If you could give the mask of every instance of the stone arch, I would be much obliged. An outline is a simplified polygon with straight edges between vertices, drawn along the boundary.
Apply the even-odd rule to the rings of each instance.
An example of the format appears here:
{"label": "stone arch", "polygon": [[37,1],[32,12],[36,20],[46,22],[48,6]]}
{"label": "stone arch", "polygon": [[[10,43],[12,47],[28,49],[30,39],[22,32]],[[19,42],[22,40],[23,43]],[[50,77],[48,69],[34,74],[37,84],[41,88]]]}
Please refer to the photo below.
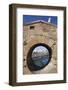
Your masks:
{"label": "stone arch", "polygon": [[[27,55],[27,65],[31,72],[32,71],[36,71],[45,67],[46,66],[47,66],[51,59],[52,55],[52,51],[51,46],[50,48],[47,44],[41,43],[36,43],[38,44],[34,44],[30,49]],[[46,64],[41,67],[37,67],[39,66],[34,65],[32,57],[32,53],[35,48],[39,46],[42,46],[46,48],[47,49],[49,54],[49,58],[47,64]]]}
{"label": "stone arch", "polygon": [[28,40],[27,45],[24,46],[25,57],[26,55],[27,57],[27,54],[30,48],[34,45],[39,43],[43,43],[49,46],[50,47],[54,44],[54,40],[50,39],[51,38],[43,37],[44,36],[38,37],[38,36],[34,38],[32,38],[29,42]]}
{"label": "stone arch", "polygon": [[[25,66],[27,67],[24,69],[26,74],[28,72],[28,74],[33,73],[33,72],[30,71],[27,64],[27,55],[31,47],[36,44],[38,44],[38,43],[44,43],[45,44],[52,48],[53,43],[54,44],[54,40],[53,40],[47,37],[44,37],[44,36],[35,36],[35,38],[32,38],[32,39],[28,40],[27,44],[26,45],[24,45],[24,59],[25,59]],[[52,61],[52,58],[51,58]],[[47,66],[49,68],[49,67]],[[35,73],[35,72],[34,73]]]}

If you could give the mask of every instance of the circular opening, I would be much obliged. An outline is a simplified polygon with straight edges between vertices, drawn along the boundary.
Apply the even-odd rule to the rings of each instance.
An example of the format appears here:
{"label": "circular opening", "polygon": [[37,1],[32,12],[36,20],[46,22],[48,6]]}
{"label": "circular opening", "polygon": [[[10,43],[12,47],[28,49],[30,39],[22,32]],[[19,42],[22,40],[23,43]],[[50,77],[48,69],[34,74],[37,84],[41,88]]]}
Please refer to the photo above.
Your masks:
{"label": "circular opening", "polygon": [[39,70],[43,68],[47,65],[48,65],[48,64],[50,61],[52,52],[51,48],[47,45],[43,44],[37,44],[33,46],[32,46],[29,51],[27,58],[27,62],[28,68],[32,71],[34,71]]}
{"label": "circular opening", "polygon": [[32,59],[35,65],[41,67],[45,66],[49,61],[49,52],[47,48],[43,46],[39,46],[35,47],[35,48],[32,53]]}

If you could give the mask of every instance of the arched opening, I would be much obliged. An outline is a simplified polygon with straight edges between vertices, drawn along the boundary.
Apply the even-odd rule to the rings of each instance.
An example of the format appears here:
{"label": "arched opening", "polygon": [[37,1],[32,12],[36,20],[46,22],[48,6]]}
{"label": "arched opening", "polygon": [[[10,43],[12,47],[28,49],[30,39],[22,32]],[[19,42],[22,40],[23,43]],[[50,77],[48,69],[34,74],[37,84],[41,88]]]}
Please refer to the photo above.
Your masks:
{"label": "arched opening", "polygon": [[51,59],[52,53],[52,49],[47,45],[43,43],[40,43],[33,45],[30,49],[27,56],[27,65],[30,71],[36,71],[41,69],[48,65]]}

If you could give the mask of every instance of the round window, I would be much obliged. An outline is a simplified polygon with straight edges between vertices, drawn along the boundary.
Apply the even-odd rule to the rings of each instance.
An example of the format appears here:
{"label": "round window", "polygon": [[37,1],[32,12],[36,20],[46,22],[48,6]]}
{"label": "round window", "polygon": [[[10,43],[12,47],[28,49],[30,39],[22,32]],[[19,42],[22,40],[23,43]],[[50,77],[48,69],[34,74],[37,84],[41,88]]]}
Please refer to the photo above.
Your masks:
{"label": "round window", "polygon": [[38,44],[34,45],[34,46],[30,48],[27,59],[27,64],[30,70],[33,71],[39,70],[43,68],[50,62],[51,56],[51,48],[48,46],[44,44]]}

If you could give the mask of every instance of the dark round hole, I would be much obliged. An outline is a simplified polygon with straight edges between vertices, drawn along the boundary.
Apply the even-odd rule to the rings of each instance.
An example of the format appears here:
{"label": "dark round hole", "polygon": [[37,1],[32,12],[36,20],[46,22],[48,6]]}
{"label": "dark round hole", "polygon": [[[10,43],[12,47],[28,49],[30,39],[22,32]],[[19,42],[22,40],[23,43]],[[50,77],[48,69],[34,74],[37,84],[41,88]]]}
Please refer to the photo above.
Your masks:
{"label": "dark round hole", "polygon": [[25,62],[25,59],[24,60]]}
{"label": "dark round hole", "polygon": [[39,70],[43,68],[47,65],[49,64],[47,63],[49,63],[51,58],[52,52],[51,48],[47,45],[43,44],[37,44],[31,47],[27,56],[27,62],[28,68],[32,71],[34,71]]}

